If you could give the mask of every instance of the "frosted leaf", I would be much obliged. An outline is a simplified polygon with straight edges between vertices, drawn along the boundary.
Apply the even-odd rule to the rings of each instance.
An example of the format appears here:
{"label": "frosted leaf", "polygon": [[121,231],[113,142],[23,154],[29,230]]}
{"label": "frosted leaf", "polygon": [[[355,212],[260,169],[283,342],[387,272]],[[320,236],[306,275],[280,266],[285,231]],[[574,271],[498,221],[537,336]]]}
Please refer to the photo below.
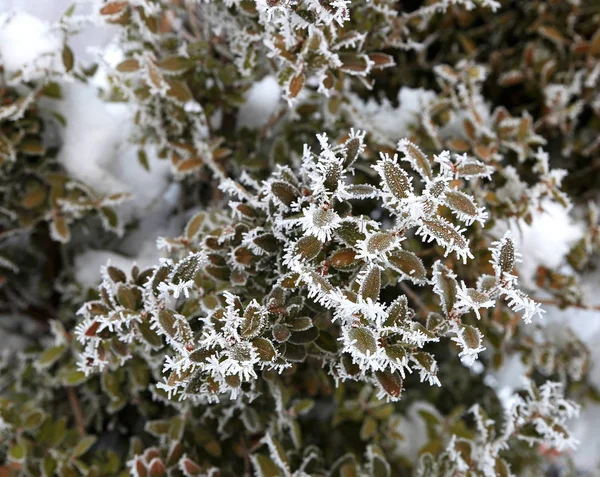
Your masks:
{"label": "frosted leaf", "polygon": [[344,248],[335,252],[329,259],[330,265],[334,268],[342,270],[354,267],[358,263],[357,254],[352,248]]}
{"label": "frosted leaf", "polygon": [[474,311],[479,320],[481,317],[479,311],[480,308],[490,308],[495,305],[495,301],[491,296],[484,292],[475,289],[467,288],[463,281],[456,291],[456,304],[459,309],[461,308]]}
{"label": "frosted leaf", "polygon": [[[549,447],[562,451],[575,448],[579,442],[565,429],[568,421],[578,416],[580,411],[580,406],[564,397],[563,387],[561,383],[548,381],[536,390],[534,382],[528,381],[527,386],[527,395],[524,399],[520,398],[512,408],[510,418],[512,422],[507,431],[512,431],[521,440],[534,444],[543,444]],[[532,423],[533,429],[524,427],[522,423]]]}
{"label": "frosted leaf", "polygon": [[432,387],[433,385],[442,386],[437,376],[438,366],[436,360],[431,354],[424,352],[417,352],[412,355],[410,360],[414,362],[416,368],[419,372],[421,382],[427,381]]}
{"label": "frosted leaf", "polygon": [[319,239],[313,236],[300,238],[295,246],[295,253],[304,260],[308,261],[314,259],[321,251],[323,245]]}
{"label": "frosted leaf", "polygon": [[266,233],[255,236],[252,240],[252,243],[263,253],[274,253],[279,251],[279,245],[277,239],[273,234],[269,233]]}
{"label": "frosted leaf", "polygon": [[384,323],[385,327],[396,327],[400,326],[403,322],[410,318],[412,314],[412,310],[408,307],[408,303],[406,295],[402,295],[395,299],[389,306],[387,310],[387,316]]}
{"label": "frosted leaf", "polygon": [[381,269],[375,265],[367,268],[363,273],[359,290],[359,294],[363,299],[368,300],[376,301],[378,300],[381,288]]}
{"label": "frosted leaf", "polygon": [[205,252],[197,252],[189,255],[177,263],[167,279],[175,285],[177,285],[191,281],[200,270],[203,265],[207,262],[207,258]]}
{"label": "frosted leaf", "polygon": [[356,131],[353,129],[351,129],[350,138],[346,141],[345,146],[346,150],[345,155],[346,157],[343,164],[344,168],[350,168],[353,164],[364,151],[365,149],[364,140],[366,133],[365,131]]}
{"label": "frosted leaf", "polygon": [[453,189],[446,191],[444,198],[444,203],[457,215],[458,219],[469,225],[476,221],[483,225],[486,220],[488,215],[484,208],[479,208],[472,197],[458,190]]}
{"label": "frosted leaf", "polygon": [[472,179],[477,177],[490,179],[491,175],[494,171],[494,168],[474,158],[470,158],[465,154],[457,156],[456,176],[458,178]]}
{"label": "frosted leaf", "polygon": [[469,242],[462,234],[465,229],[460,229],[446,220],[440,217],[433,217],[429,218],[422,218],[420,226],[416,233],[431,241],[435,239],[437,243],[446,249],[446,255],[452,252],[456,253],[457,257],[466,263],[467,258],[474,258],[469,248]]}
{"label": "frosted leaf", "polygon": [[404,158],[402,160],[409,162],[415,171],[419,173],[425,180],[429,180],[433,178],[433,174],[430,159],[414,144],[406,139],[404,139],[399,141],[397,149],[404,154]]}
{"label": "frosted leaf", "polygon": [[401,273],[403,277],[416,283],[421,284],[425,283],[426,279],[426,270],[421,259],[414,253],[406,250],[405,250],[398,250],[391,253],[386,257],[392,267]]}
{"label": "frosted leaf", "polygon": [[458,284],[456,280],[456,275],[440,261],[436,261],[433,267],[433,290],[440,298],[442,307],[446,315],[448,315],[454,307],[456,295],[457,297]]}
{"label": "frosted leaf", "polygon": [[218,364],[216,371],[225,375],[237,375],[242,381],[247,381],[252,378],[256,379],[256,373],[253,365],[259,362],[258,354],[252,344],[248,342],[243,341],[234,345],[223,353],[227,358]]}
{"label": "frosted leaf", "polygon": [[344,188],[343,198],[348,200],[355,199],[365,199],[374,198],[378,197],[379,193],[378,189],[370,185],[364,184],[359,184],[357,185],[351,185]]}
{"label": "frosted leaf", "polygon": [[334,288],[326,277],[323,276],[318,273],[311,271],[307,271],[302,277],[307,283],[309,290],[308,298],[314,298],[316,302],[320,303],[326,306],[330,305],[332,302],[331,293],[334,292]]}
{"label": "frosted leaf", "polygon": [[271,341],[265,338],[255,338],[252,343],[260,360],[267,362],[273,361],[276,357],[277,353]]}
{"label": "frosted leaf", "polygon": [[457,331],[457,336],[451,339],[458,343],[462,350],[459,354],[464,364],[470,366],[474,363],[478,356],[478,354],[486,349],[482,344],[483,340],[483,336],[478,328],[468,325],[461,325]]}
{"label": "frosted leaf", "polygon": [[370,354],[374,354],[377,350],[377,346],[375,337],[369,329],[364,327],[352,327],[348,332],[348,336],[354,348],[359,352],[366,355]]}
{"label": "frosted leaf", "polygon": [[503,237],[503,238],[498,241],[492,243],[492,260],[491,262],[495,270],[497,279],[501,278],[504,273],[512,273],[515,263],[521,261],[521,254],[516,251],[508,230]]}
{"label": "frosted leaf", "polygon": [[377,232],[366,236],[366,238],[355,245],[360,251],[357,255],[357,259],[366,259],[372,261],[379,260],[386,256],[388,252],[396,247],[399,241],[396,235],[390,232]]}
{"label": "frosted leaf", "polygon": [[339,225],[335,231],[336,236],[343,241],[346,245],[351,246],[355,246],[358,241],[365,240],[366,236],[364,232],[361,229],[357,221],[355,220],[345,219],[340,221]]}
{"label": "frosted leaf", "polygon": [[380,153],[381,158],[377,163],[374,169],[378,171],[382,179],[382,184],[384,191],[388,192],[397,200],[403,200],[413,195],[412,179],[397,163],[397,156],[396,154],[392,160],[387,154]]}
{"label": "frosted leaf", "polygon": [[296,187],[289,183],[284,181],[274,181],[271,185],[271,191],[276,198],[283,204],[288,207],[292,205],[300,196],[300,192]]}
{"label": "frosted leaf", "polygon": [[525,323],[530,323],[535,316],[543,317],[544,310],[542,309],[541,304],[536,302],[530,298],[522,291],[513,289],[509,290],[503,290],[503,294],[507,299],[509,308],[517,313],[523,312],[522,317]]}
{"label": "frosted leaf", "polygon": [[399,401],[402,390],[403,382],[402,378],[398,372],[384,371],[376,371],[375,374],[376,379],[379,386],[383,392],[382,394],[391,401]]}
{"label": "frosted leaf", "polygon": [[336,212],[332,209],[319,207],[313,204],[308,208],[303,210],[303,218],[298,220],[304,232],[317,237],[322,243],[331,240],[331,235],[334,230],[340,226],[340,218]]}
{"label": "frosted leaf", "polygon": [[257,300],[253,300],[247,306],[244,312],[243,319],[240,329],[240,337],[247,339],[251,339],[260,335],[267,323],[267,313],[266,309],[258,304]]}
{"label": "frosted leaf", "polygon": [[273,461],[286,475],[291,475],[287,456],[285,451],[283,447],[280,442],[271,435],[271,433],[267,433],[262,440],[267,446],[269,450],[270,456]]}

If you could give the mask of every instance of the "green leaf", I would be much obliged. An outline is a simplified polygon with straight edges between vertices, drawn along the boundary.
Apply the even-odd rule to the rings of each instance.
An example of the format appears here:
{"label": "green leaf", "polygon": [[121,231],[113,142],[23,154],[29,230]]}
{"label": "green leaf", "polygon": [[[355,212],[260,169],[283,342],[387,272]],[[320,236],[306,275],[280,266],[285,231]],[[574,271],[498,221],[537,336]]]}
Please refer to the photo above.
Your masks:
{"label": "green leaf", "polygon": [[194,62],[188,58],[180,56],[170,56],[161,59],[157,64],[159,68],[166,72],[175,73],[180,73],[184,72],[193,66]]}
{"label": "green leaf", "polygon": [[80,439],[71,452],[72,457],[78,457],[84,455],[94,444],[97,440],[97,436],[89,435]]}
{"label": "green leaf", "polygon": [[343,220],[334,232],[341,240],[349,246],[354,246],[357,242],[366,238],[365,234],[361,232],[359,227],[357,223],[353,221],[347,220]]}
{"label": "green leaf", "polygon": [[33,409],[25,416],[22,427],[26,430],[30,431],[38,428],[42,423],[44,419],[44,412],[38,409]]}
{"label": "green leaf", "polygon": [[310,399],[306,398],[308,399],[302,399],[294,403],[294,404],[291,409],[293,410],[295,416],[296,415],[301,415],[309,412],[314,406],[314,400]]}
{"label": "green leaf", "polygon": [[41,92],[42,95],[55,99],[61,99],[62,97],[62,93],[60,85],[56,82],[52,81],[52,82],[47,83],[44,87]]}
{"label": "green leaf", "polygon": [[66,71],[69,72],[73,69],[74,63],[74,56],[72,51],[69,46],[65,45],[62,52],[62,60]]}
{"label": "green leaf", "polygon": [[318,348],[325,352],[335,354],[338,350],[338,345],[336,339],[328,332],[324,330],[320,330],[319,336],[315,342]]}
{"label": "green leaf", "polygon": [[67,349],[67,345],[63,344],[62,345],[54,346],[45,350],[39,357],[37,361],[37,365],[40,369],[44,369],[48,368],[58,361],[63,355]]}
{"label": "green leaf", "polygon": [[264,234],[258,236],[253,239],[253,243],[264,251],[268,253],[274,253],[279,250],[279,246],[278,242],[276,238],[273,234],[268,233]]}
{"label": "green leaf", "polygon": [[283,354],[284,358],[289,361],[296,362],[302,362],[306,359],[307,355],[307,351],[305,345],[296,345],[286,341],[285,348]]}
{"label": "green leaf", "polygon": [[378,446],[374,445],[370,445],[368,448],[367,455],[369,459],[369,466],[371,469],[371,473],[372,477],[391,477],[391,469],[390,465],[385,458],[383,451]]}
{"label": "green leaf", "polygon": [[217,353],[217,349],[210,349],[198,348],[189,354],[188,358],[195,363],[202,363],[206,362],[209,358]]}
{"label": "green leaf", "polygon": [[[167,94],[183,104],[194,99],[192,93],[185,82],[169,79],[166,81],[169,87]],[[181,167],[179,170],[181,171]]]}
{"label": "green leaf", "polygon": [[272,333],[273,339],[279,343],[283,343],[287,341],[291,334],[290,330],[287,326],[278,323],[274,325],[272,329]]}
{"label": "green leaf", "polygon": [[26,448],[23,443],[16,443],[9,449],[8,456],[8,461],[16,463],[23,463],[25,459],[26,455]]}
{"label": "green leaf", "polygon": [[360,431],[360,437],[362,441],[367,441],[374,436],[377,431],[377,421],[370,416],[366,416],[362,424]]}
{"label": "green leaf", "polygon": [[137,324],[139,330],[142,338],[145,342],[153,348],[156,349],[160,348],[163,344],[162,338],[154,331],[156,330],[151,329],[151,325],[149,321],[144,321]]}
{"label": "green leaf", "polygon": [[162,328],[169,337],[174,337],[177,331],[176,324],[177,319],[174,312],[168,308],[164,308],[159,311],[158,317],[158,321]]}
{"label": "green leaf", "polygon": [[279,469],[275,463],[268,457],[261,454],[255,454],[251,456],[251,460],[254,470],[256,477],[280,477],[281,475]]}
{"label": "green leaf", "polygon": [[122,271],[116,267],[112,266],[108,266],[106,269],[108,275],[114,283],[125,283],[127,280],[126,274]]}
{"label": "green leaf", "polygon": [[197,213],[187,222],[184,233],[185,237],[189,240],[193,240],[197,236],[200,231],[202,226],[205,222],[206,218],[206,212],[202,211]]}
{"label": "green leaf", "polygon": [[314,342],[319,336],[319,329],[313,326],[301,331],[294,332],[289,336],[288,341],[294,344],[308,344]]}

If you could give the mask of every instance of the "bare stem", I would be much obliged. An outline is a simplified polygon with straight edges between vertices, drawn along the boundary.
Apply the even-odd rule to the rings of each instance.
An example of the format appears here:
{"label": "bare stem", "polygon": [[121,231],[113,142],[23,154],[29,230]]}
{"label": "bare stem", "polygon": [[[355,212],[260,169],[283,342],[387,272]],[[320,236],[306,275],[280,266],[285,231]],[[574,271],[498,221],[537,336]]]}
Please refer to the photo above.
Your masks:
{"label": "bare stem", "polygon": [[78,398],[73,388],[67,387],[67,392],[69,403],[74,417],[76,428],[78,432],[81,436],[85,436],[85,428],[83,416]]}

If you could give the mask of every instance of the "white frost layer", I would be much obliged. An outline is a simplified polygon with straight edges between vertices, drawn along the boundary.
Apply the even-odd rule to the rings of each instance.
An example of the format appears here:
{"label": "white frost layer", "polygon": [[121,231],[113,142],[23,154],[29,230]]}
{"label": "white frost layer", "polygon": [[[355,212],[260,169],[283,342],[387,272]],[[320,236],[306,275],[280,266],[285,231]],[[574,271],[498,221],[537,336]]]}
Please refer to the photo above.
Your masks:
{"label": "white frost layer", "polygon": [[239,110],[237,125],[237,129],[244,127],[251,129],[256,129],[266,124],[269,119],[276,111],[281,98],[282,90],[274,76],[267,76],[254,84],[246,94],[246,100]]}
{"label": "white frost layer", "polygon": [[[0,13],[0,60],[8,77],[14,75],[17,71],[27,67],[37,70],[49,69],[61,71],[62,65],[60,54],[62,43],[58,31],[52,29],[49,23],[27,13],[21,12]],[[24,75],[28,79],[32,77],[26,70]]]}

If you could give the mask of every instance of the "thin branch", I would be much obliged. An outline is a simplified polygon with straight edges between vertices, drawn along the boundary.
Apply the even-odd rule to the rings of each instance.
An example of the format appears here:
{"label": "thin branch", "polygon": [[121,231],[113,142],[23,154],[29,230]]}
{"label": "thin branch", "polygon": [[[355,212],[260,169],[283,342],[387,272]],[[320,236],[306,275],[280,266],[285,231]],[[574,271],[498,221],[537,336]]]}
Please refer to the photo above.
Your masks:
{"label": "thin branch", "polygon": [[77,397],[73,388],[67,387],[67,392],[69,403],[74,417],[76,428],[81,437],[85,435],[85,426],[83,416],[78,398]]}
{"label": "thin branch", "polygon": [[[569,304],[566,308],[575,308],[584,310],[595,311],[600,311],[600,305],[589,305],[589,306],[581,304]],[[549,299],[542,299],[533,297],[533,300],[537,302],[542,304],[554,306],[561,307],[561,303],[557,300]]]}
{"label": "thin branch", "polygon": [[405,293],[414,303],[417,308],[424,316],[428,315],[430,311],[428,307],[424,303],[417,294],[410,289],[404,282],[400,282],[400,287]]}

